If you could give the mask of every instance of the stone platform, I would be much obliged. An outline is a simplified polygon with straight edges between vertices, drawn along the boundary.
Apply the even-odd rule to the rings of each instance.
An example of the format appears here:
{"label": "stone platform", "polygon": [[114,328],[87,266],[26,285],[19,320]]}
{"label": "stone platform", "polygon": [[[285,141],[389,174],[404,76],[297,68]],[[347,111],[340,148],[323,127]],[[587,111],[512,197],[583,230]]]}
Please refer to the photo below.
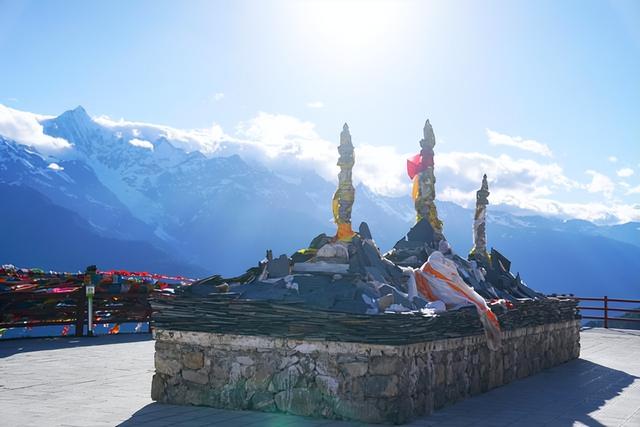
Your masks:
{"label": "stone platform", "polygon": [[[2,413],[2,426],[111,426],[120,425],[128,427],[196,426],[255,427],[268,425],[282,427],[356,427],[365,425],[350,422],[314,419],[285,414],[217,409],[209,407],[179,406],[152,402],[149,393],[153,371],[154,341],[146,335],[115,335],[90,338],[67,338],[0,341],[0,409]],[[630,427],[640,425],[640,331],[589,329],[581,332],[581,353],[580,358],[439,410],[430,416],[417,419],[407,425],[414,427],[495,427],[586,426]]]}
{"label": "stone platform", "polygon": [[493,353],[487,348],[485,335],[478,335],[405,345],[384,345],[347,342],[317,341],[273,337],[162,330],[156,332],[155,374],[153,379],[152,399],[165,403],[290,413],[298,415],[379,423],[401,424],[445,406],[579,357],[579,320],[565,321],[504,331],[501,350]]}

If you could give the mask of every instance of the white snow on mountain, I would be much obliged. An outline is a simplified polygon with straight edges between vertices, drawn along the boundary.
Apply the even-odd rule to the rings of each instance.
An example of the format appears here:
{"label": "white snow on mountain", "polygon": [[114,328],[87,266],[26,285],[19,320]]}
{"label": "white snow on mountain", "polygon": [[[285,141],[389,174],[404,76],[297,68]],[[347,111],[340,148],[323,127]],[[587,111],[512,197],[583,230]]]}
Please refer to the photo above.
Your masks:
{"label": "white snow on mountain", "polygon": [[60,171],[64,170],[64,167],[61,167],[59,164],[55,163],[50,163],[47,167],[52,170],[56,171]]}

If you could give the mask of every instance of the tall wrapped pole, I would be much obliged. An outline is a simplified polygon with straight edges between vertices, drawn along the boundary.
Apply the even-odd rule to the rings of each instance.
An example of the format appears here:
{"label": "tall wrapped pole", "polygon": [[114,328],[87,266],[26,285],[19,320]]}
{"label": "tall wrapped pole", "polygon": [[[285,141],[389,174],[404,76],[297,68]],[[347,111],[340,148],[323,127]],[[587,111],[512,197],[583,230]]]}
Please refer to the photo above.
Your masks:
{"label": "tall wrapped pole", "polygon": [[488,198],[490,194],[488,188],[487,175],[484,174],[481,187],[476,194],[476,206],[473,227],[473,239],[474,245],[468,257],[480,260],[488,260],[487,248],[486,225],[486,210],[489,203]]}
{"label": "tall wrapped pole", "polygon": [[420,142],[421,150],[419,154],[408,160],[408,172],[413,181],[413,189],[412,194],[416,211],[416,220],[418,222],[425,218],[430,224],[434,231],[435,236],[437,240],[443,240],[443,235],[442,231],[443,223],[439,220],[435,203],[435,190],[434,157],[435,136],[429,120],[427,120],[423,129],[423,138]]}
{"label": "tall wrapped pole", "polygon": [[352,170],[355,160],[354,151],[348,126],[345,122],[340,137],[340,145],[338,146],[339,158],[337,164],[340,168],[338,179],[338,187],[333,197],[332,206],[334,220],[337,225],[337,230],[336,239],[343,241],[350,241],[354,234],[351,224],[351,214],[354,201],[355,191],[352,181]]}

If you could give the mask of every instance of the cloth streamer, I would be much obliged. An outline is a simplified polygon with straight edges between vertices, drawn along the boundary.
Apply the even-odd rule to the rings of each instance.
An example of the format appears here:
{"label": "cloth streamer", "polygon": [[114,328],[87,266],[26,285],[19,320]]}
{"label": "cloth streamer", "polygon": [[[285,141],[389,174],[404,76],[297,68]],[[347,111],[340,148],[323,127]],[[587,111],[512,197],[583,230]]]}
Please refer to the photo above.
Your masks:
{"label": "cloth streamer", "polygon": [[441,252],[434,251],[420,269],[414,270],[416,285],[418,292],[431,301],[440,301],[444,302],[448,310],[454,309],[473,304],[476,308],[485,332],[489,349],[496,352],[501,346],[501,335],[500,326],[496,316],[491,310],[484,299],[463,281],[457,271],[457,266],[453,261],[446,258]]}

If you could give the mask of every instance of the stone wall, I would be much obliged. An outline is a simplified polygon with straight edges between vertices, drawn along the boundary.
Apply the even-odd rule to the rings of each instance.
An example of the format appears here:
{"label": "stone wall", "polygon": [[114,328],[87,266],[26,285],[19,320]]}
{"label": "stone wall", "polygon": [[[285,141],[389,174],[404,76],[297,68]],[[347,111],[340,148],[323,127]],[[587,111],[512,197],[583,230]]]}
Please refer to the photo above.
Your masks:
{"label": "stone wall", "polygon": [[371,422],[400,424],[444,406],[579,357],[579,319],[504,331],[503,348],[495,353],[488,350],[484,335],[439,340],[423,343],[396,346],[371,344],[301,340],[283,338],[162,330],[156,330],[155,374],[152,385],[152,399],[164,403],[213,406],[221,408],[287,412],[300,415]]}

